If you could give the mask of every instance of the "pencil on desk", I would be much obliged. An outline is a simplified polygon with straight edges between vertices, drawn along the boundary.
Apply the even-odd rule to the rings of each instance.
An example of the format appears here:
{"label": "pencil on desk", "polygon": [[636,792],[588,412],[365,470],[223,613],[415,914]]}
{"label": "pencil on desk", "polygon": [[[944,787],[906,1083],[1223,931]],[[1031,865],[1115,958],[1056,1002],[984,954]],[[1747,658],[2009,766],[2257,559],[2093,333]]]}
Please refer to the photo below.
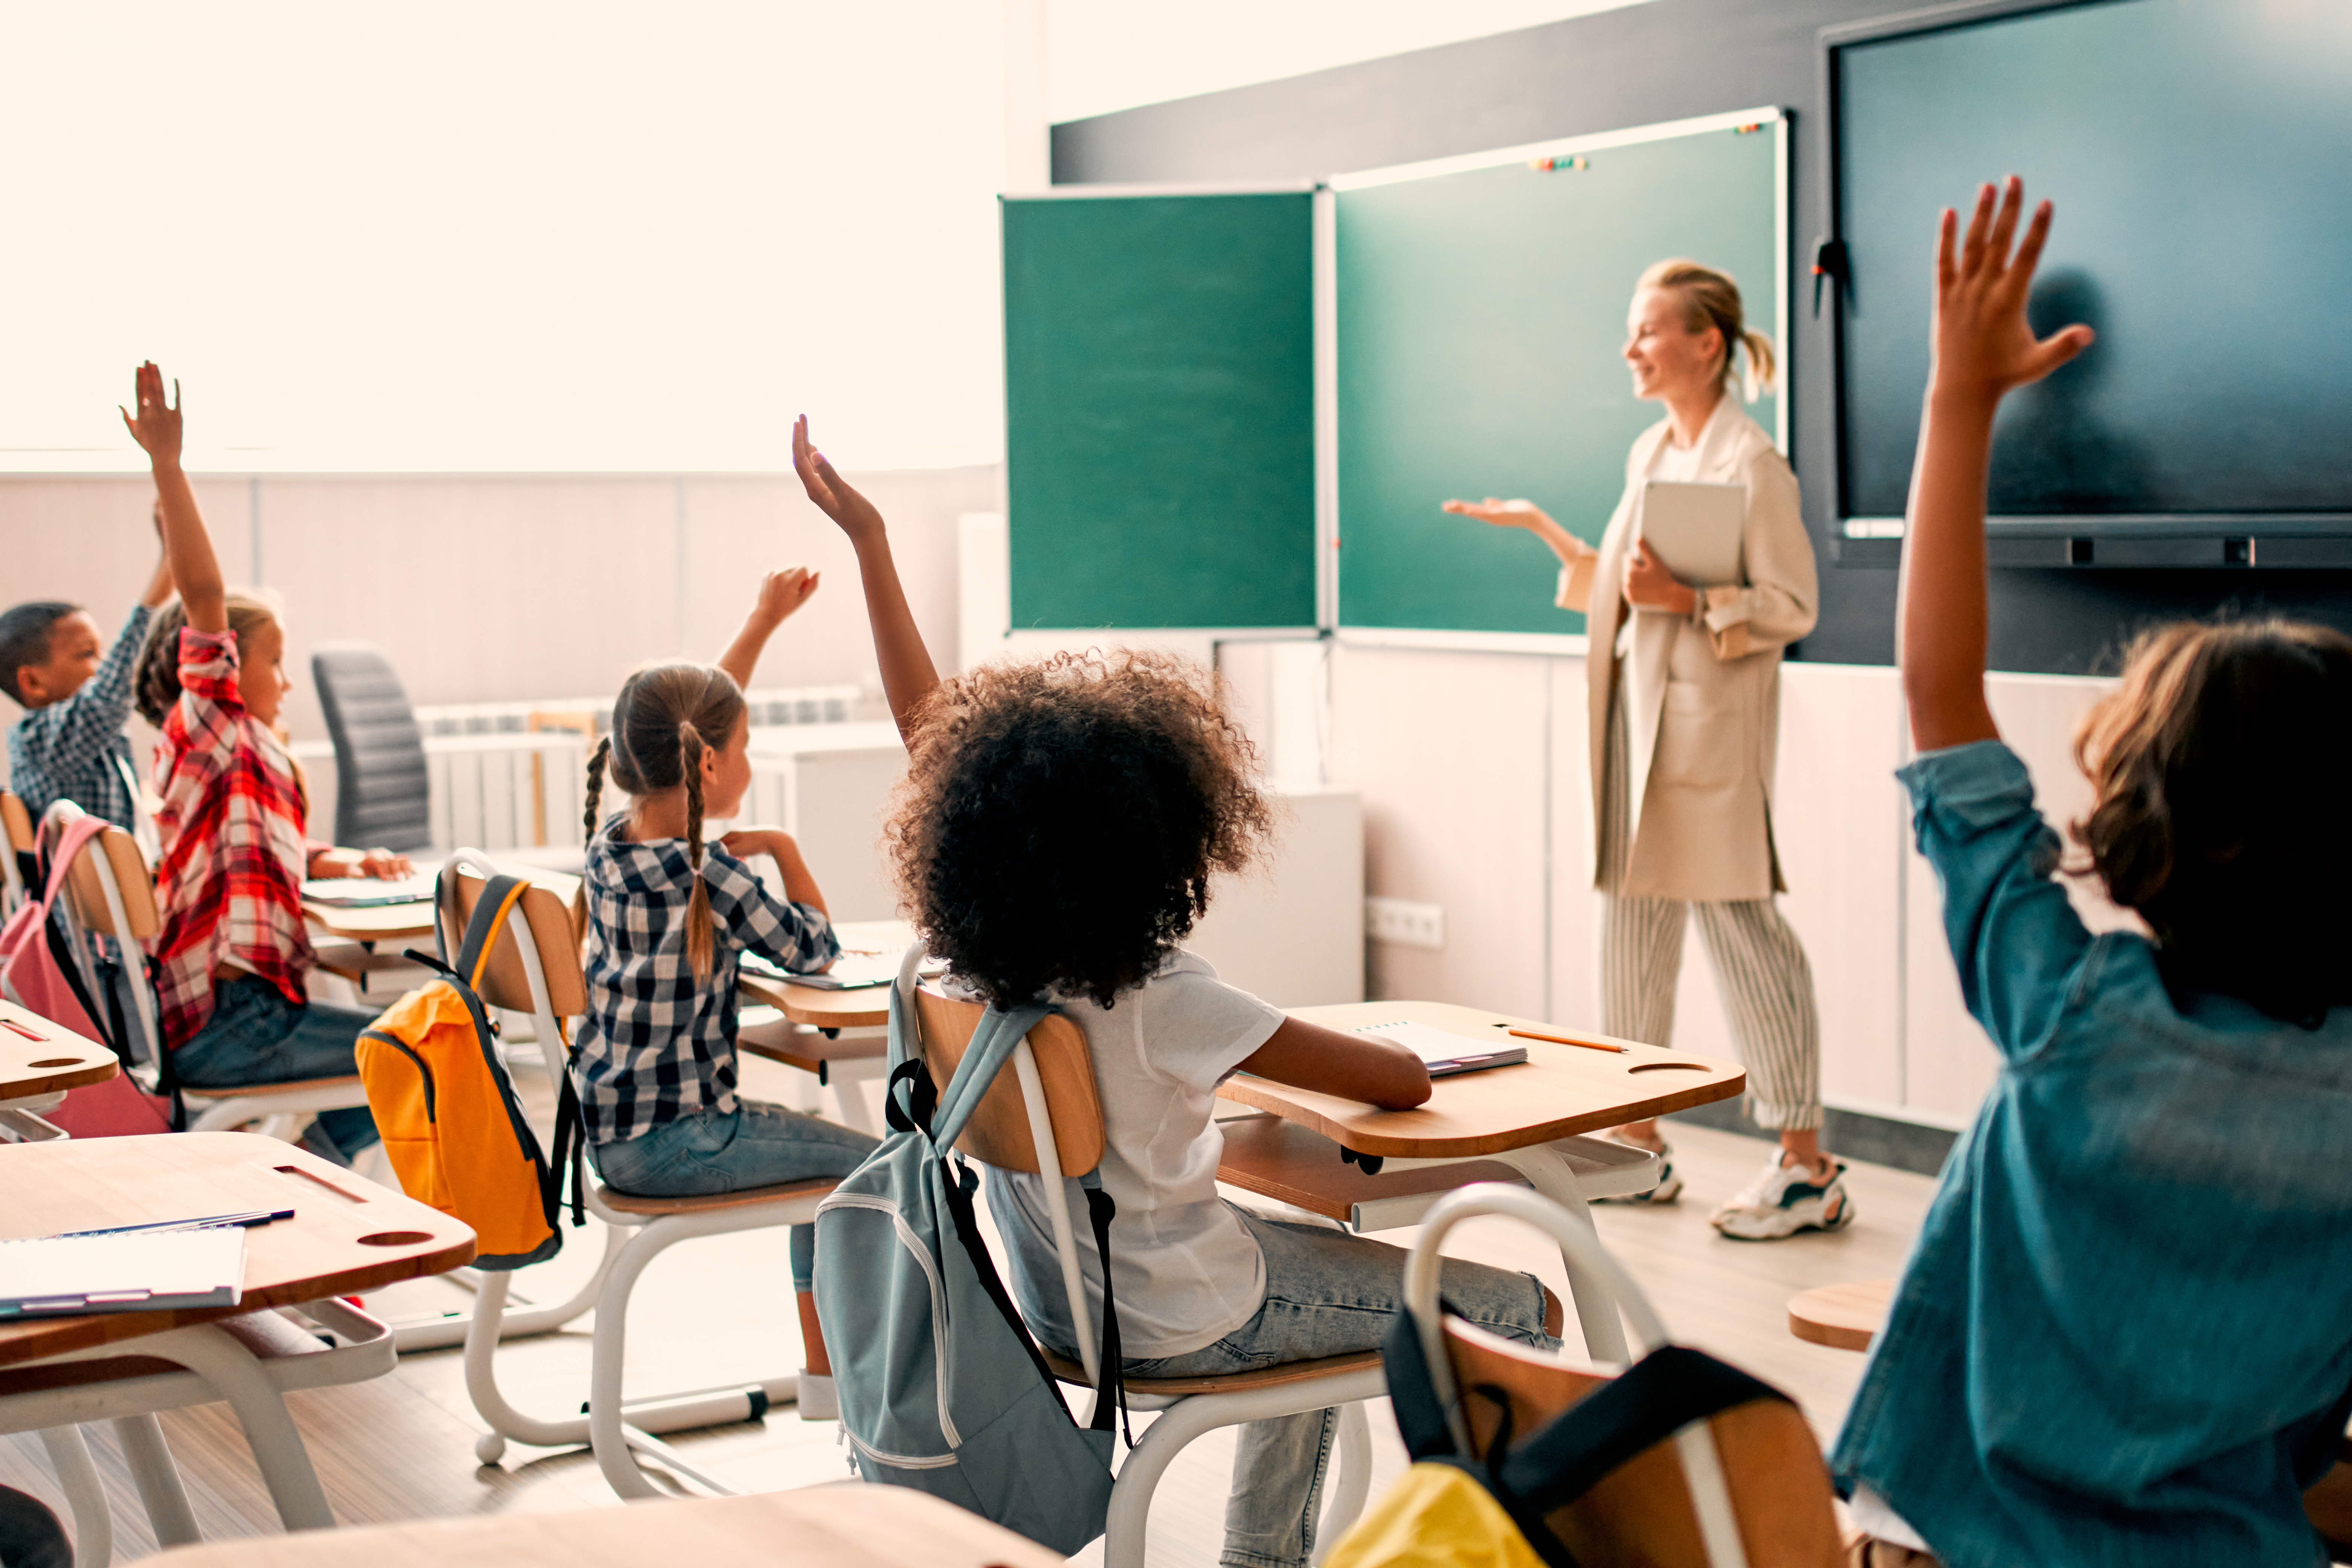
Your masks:
{"label": "pencil on desk", "polygon": [[1549,1034],[1514,1027],[1507,1031],[1511,1036],[1615,1053],[1623,1053],[1626,1047],[1620,1045]]}

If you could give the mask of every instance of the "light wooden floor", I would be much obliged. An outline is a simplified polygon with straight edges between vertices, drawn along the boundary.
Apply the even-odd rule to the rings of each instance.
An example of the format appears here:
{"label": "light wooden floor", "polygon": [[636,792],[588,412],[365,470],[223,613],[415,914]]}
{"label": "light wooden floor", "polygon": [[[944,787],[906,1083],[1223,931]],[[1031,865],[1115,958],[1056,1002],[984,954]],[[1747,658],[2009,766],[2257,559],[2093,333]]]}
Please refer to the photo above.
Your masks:
{"label": "light wooden floor", "polygon": [[[1860,1166],[1849,1177],[1860,1216],[1847,1232],[1762,1245],[1726,1241],[1705,1222],[1709,1208],[1752,1176],[1768,1146],[1731,1134],[1687,1127],[1675,1131],[1676,1163],[1690,1185],[1681,1205],[1663,1209],[1602,1207],[1601,1234],[1650,1293],[1677,1337],[1741,1365],[1795,1396],[1827,1442],[1851,1397],[1863,1358],[1795,1341],[1785,1329],[1786,1298],[1815,1285],[1896,1272],[1935,1184],[1928,1177]],[[510,1447],[500,1466],[477,1466],[472,1446],[483,1430],[465,1393],[457,1350],[408,1355],[392,1376],[369,1384],[289,1396],[338,1518],[345,1523],[618,1505],[586,1451]],[[631,1388],[649,1392],[714,1387],[795,1368],[800,1358],[791,1312],[785,1237],[780,1230],[691,1242],[667,1252],[644,1277],[635,1294],[628,1362]],[[276,1518],[226,1407],[215,1405],[163,1418],[200,1524],[208,1541],[276,1531]],[[673,1437],[727,1483],[746,1491],[844,1479],[850,1471],[834,1424],[803,1422],[788,1407],[757,1423]],[[1204,1568],[1216,1561],[1231,1436],[1214,1434],[1189,1448],[1165,1479],[1153,1510],[1150,1568]],[[551,1415],[577,1411],[586,1385],[590,1345],[584,1319],[570,1331],[503,1348],[501,1379],[516,1405]],[[1565,1289],[1556,1250],[1503,1221],[1465,1226],[1460,1255],[1534,1271],[1557,1291]],[[89,1430],[114,1502],[118,1552],[134,1557],[154,1550],[152,1534],[110,1430]],[[0,1479],[64,1509],[35,1436],[0,1437]],[[395,1316],[463,1305],[455,1287],[425,1280],[369,1299],[369,1310]],[[580,1233],[531,1290],[552,1300],[593,1268],[602,1237]],[[1377,1488],[1403,1467],[1386,1404],[1373,1407]],[[750,1061],[746,1091],[793,1103],[787,1069]],[[1382,1237],[1409,1246],[1410,1232]],[[1077,1561],[1098,1560],[1098,1543]]]}

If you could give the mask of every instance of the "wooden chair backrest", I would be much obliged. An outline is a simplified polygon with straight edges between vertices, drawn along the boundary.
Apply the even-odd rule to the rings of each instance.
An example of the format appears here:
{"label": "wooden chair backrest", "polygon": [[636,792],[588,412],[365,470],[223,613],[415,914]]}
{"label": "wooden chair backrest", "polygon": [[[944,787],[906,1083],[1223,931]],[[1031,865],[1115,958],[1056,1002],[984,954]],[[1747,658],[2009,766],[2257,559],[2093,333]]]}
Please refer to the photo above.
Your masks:
{"label": "wooden chair backrest", "polygon": [[[559,1019],[576,1016],[587,1009],[579,933],[563,897],[535,880],[525,889],[517,911],[532,936],[547,983],[551,1007]],[[526,969],[515,942],[517,915],[510,914],[504,933],[493,948],[478,993],[488,1005],[521,1013],[534,1011]],[[450,958],[487,883],[487,878],[460,873],[454,879]]]}
{"label": "wooden chair backrest", "polygon": [[[1029,1032],[1028,1040],[1037,1063],[1064,1175],[1083,1175],[1100,1163],[1105,1140],[1101,1106],[1085,1037],[1078,1026],[1061,1015],[1049,1015]],[[1017,1075],[1008,1065],[991,1087],[957,1141],[957,1147],[972,1158],[996,1168],[1036,1173],[1041,1168]],[[944,1089],[986,1011],[982,1003],[951,997],[928,987],[917,987],[915,1003],[924,1059],[935,1084]]]}
{"label": "wooden chair backrest", "polygon": [[154,937],[160,930],[160,917],[151,874],[133,837],[111,824],[83,844],[68,873],[67,896],[74,916],[87,931],[119,937],[108,908],[95,858],[103,853],[119,888],[126,917],[131,928],[129,936],[141,941]]}
{"label": "wooden chair backrest", "polygon": [[[1834,1568],[1843,1560],[1831,1484],[1814,1434],[1795,1405],[1760,1401],[1724,1412],[1710,1422],[1751,1568]],[[1580,1563],[1604,1568],[1705,1568],[1707,1562],[1679,1456],[1670,1443],[1655,1446],[1615,1470],[1582,1498],[1550,1516],[1549,1522]],[[1607,1381],[1606,1374],[1586,1372],[1449,1318],[1446,1341],[1473,1444],[1484,1454],[1502,1425],[1503,1406],[1496,1394],[1507,1400],[1511,1430],[1520,1441]]]}
{"label": "wooden chair backrest", "polygon": [[0,827],[5,827],[7,848],[16,851],[32,852],[35,847],[34,829],[30,816],[22,799],[6,791],[0,791]]}

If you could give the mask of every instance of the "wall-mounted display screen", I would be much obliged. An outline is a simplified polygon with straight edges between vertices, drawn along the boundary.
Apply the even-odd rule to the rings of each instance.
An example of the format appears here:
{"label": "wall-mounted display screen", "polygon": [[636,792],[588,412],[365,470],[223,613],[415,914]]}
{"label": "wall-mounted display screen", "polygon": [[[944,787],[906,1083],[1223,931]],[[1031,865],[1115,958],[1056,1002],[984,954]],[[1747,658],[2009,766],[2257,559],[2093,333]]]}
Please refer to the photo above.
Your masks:
{"label": "wall-mounted display screen", "polygon": [[1905,506],[1928,366],[1932,237],[1939,208],[1967,209],[1979,184],[2013,172],[2058,215],[2029,310],[2038,331],[2086,321],[2099,340],[2080,360],[2008,400],[1996,432],[1990,504],[1994,516],[2045,520],[2265,519],[2261,531],[2352,523],[2352,5],[2306,0],[2108,0],[1832,45],[1838,226],[1850,266],[1842,320],[1841,410],[1843,517],[1899,518]]}

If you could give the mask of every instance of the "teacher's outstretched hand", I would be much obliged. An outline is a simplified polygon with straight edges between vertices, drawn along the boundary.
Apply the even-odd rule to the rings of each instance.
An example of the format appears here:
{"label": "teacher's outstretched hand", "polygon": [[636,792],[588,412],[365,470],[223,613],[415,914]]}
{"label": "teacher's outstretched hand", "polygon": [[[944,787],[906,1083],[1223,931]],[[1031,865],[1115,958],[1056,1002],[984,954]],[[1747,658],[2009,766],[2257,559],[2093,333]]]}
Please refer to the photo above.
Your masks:
{"label": "teacher's outstretched hand", "polygon": [[1532,501],[1525,499],[1502,500],[1489,496],[1480,502],[1454,499],[1441,503],[1443,511],[1480,521],[1495,526],[1524,529],[1543,541],[1566,563],[1595,553],[1593,548],[1570,533]]}

